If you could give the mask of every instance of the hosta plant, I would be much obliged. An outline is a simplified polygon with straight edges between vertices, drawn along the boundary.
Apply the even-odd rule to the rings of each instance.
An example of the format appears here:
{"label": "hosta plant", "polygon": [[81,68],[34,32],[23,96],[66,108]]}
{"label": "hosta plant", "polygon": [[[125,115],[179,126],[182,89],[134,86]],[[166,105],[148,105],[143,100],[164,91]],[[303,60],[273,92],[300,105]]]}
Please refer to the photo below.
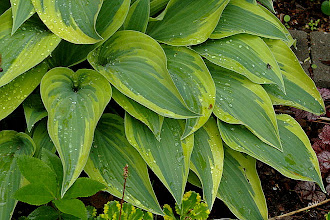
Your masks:
{"label": "hosta plant", "polygon": [[[268,219],[267,207],[255,166],[256,160],[264,162],[290,178],[316,182],[323,188],[318,162],[307,137],[297,122],[287,114],[275,115],[273,105],[286,105],[320,114],[324,112],[324,104],[313,82],[305,73],[290,48],[295,43],[288,31],[274,15],[271,0],[162,0],[23,0],[0,0],[0,52],[2,60],[0,74],[0,125],[4,127],[0,133],[0,185],[0,219],[10,219],[16,204],[14,194],[25,182],[18,168],[17,158],[21,155],[40,157],[43,148],[57,153],[61,161],[63,174],[58,193],[59,198],[64,198],[83,170],[91,179],[99,181],[108,187],[104,189],[120,199],[123,188],[122,168],[127,164],[130,168],[125,195],[125,199],[128,203],[155,214],[164,215],[149,180],[148,169],[152,170],[180,206],[187,181],[202,187],[204,199],[210,211],[216,198],[221,199],[239,219]],[[24,118],[17,130],[5,130],[15,121]]]}

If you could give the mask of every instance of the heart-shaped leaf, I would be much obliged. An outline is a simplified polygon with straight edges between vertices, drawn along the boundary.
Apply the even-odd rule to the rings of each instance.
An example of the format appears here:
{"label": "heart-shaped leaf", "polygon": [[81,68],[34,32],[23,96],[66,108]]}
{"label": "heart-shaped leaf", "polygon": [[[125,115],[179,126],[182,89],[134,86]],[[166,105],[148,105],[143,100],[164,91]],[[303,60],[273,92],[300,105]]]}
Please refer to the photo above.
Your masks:
{"label": "heart-shaped leaf", "polygon": [[135,31],[128,30],[117,32],[101,46],[93,51],[88,55],[88,60],[94,68],[106,77],[111,83],[115,87],[123,94],[161,115],[176,118],[187,118],[195,117],[199,116],[188,109],[174,84],[166,67],[166,57],[164,52],[160,45],[152,38],[142,33]]}
{"label": "heart-shaped leaf", "polygon": [[27,155],[32,156],[35,150],[35,145],[33,141],[27,134],[23,133],[18,133],[14,131],[9,131],[5,130],[0,132],[0,196],[0,219],[11,219],[13,212],[17,202],[13,197],[13,195],[20,186],[22,182],[22,177],[16,162],[17,156],[22,155]]}
{"label": "heart-shaped leaf", "polygon": [[41,96],[48,113],[48,131],[55,145],[63,164],[64,174],[61,195],[63,196],[68,189],[78,177],[86,164],[93,139],[94,132],[96,125],[111,97],[111,88],[107,80],[101,75],[95,71],[86,69],[81,69],[75,72],[67,68],[54,68],[47,73],[42,80],[41,85]]}
{"label": "heart-shaped leaf", "polygon": [[148,127],[132,117],[128,113],[125,116],[125,130],[128,141],[134,146],[151,169],[158,177],[174,197],[178,204],[181,204],[184,191],[189,171],[190,158],[193,148],[194,137],[192,134],[183,140],[181,140],[180,135],[182,134],[184,127],[183,121],[166,118],[165,117],[162,129],[160,142],[158,141]]}
{"label": "heart-shaped leaf", "polygon": [[0,87],[6,84],[38,64],[46,58],[57,46],[61,39],[46,29],[42,23],[35,19],[30,19],[26,22],[17,30],[15,34],[11,35],[11,32],[13,23],[11,10],[8,10],[0,16],[0,53],[2,57],[2,72],[0,72]]}

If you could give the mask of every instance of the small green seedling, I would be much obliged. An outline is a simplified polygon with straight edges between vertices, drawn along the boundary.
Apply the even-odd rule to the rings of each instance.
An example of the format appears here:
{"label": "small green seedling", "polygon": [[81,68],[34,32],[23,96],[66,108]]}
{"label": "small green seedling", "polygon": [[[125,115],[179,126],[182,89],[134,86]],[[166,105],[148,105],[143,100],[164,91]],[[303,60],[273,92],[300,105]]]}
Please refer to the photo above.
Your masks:
{"label": "small green seedling", "polygon": [[44,205],[51,202],[60,212],[50,207],[42,206],[37,209],[28,216],[27,219],[40,219],[46,215],[47,219],[56,219],[63,215],[71,215],[83,220],[87,220],[88,218],[87,210],[83,202],[77,199],[77,197],[88,197],[93,195],[99,191],[105,189],[105,185],[97,181],[86,178],[78,178],[65,194],[62,198],[60,193],[63,175],[61,160],[54,154],[47,150],[43,149],[41,159],[39,159],[29,156],[19,156],[17,162],[21,173],[29,183],[29,184],[22,187],[15,192],[14,197],[18,200],[33,205]]}
{"label": "small green seedling", "polygon": [[[202,201],[200,195],[197,193],[192,191],[188,191],[190,192],[185,193],[183,197],[182,203],[180,206],[176,203],[175,208],[176,213],[180,216],[179,220],[203,220],[207,219],[210,213],[210,212],[206,203]],[[169,205],[165,204],[163,208],[164,214],[165,212],[164,220],[178,220],[175,216],[172,209]]]}
{"label": "small green seedling", "polygon": [[316,30],[318,25],[319,25],[320,19],[319,19],[315,21],[312,19],[311,20],[308,24],[307,26],[306,24],[306,28],[311,30],[312,31]]}
{"label": "small green seedling", "polygon": [[288,23],[291,19],[292,18],[288,15],[285,15],[283,18],[284,23],[285,21],[284,25],[288,28],[290,28],[290,25]]}

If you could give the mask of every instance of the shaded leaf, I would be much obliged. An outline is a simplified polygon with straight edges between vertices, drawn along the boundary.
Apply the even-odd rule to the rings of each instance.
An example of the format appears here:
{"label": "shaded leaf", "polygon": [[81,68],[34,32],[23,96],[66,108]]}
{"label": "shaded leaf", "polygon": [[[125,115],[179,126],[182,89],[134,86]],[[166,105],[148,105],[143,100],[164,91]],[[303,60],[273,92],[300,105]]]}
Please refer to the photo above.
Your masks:
{"label": "shaded leaf", "polygon": [[87,211],[85,206],[83,202],[77,199],[59,199],[61,200],[56,200],[52,201],[59,210],[64,213],[78,217],[78,218],[83,220],[87,220]]}
{"label": "shaded leaf", "polygon": [[150,0],[136,0],[131,6],[125,21],[123,25],[123,29],[126,30],[134,30],[139,31],[145,33],[148,24],[150,11]]}
{"label": "shaded leaf", "polygon": [[[40,120],[47,116],[48,114],[42,102],[40,94],[32,94],[24,101],[23,105],[27,127],[28,131],[31,132],[32,127]],[[39,83],[41,80],[40,78],[40,80]]]}
{"label": "shaded leaf", "polygon": [[38,158],[40,157],[42,149],[46,149],[54,153],[55,153],[56,149],[54,144],[51,139],[48,133],[47,126],[47,119],[43,119],[35,126],[32,132],[32,138],[36,145],[36,151],[34,156]]}
{"label": "shaded leaf", "polygon": [[271,11],[274,13],[275,13],[275,11],[273,5],[273,0],[258,0],[258,1]]}
{"label": "shaded leaf", "polygon": [[53,208],[49,206],[42,206],[40,207],[39,207],[29,214],[27,218],[29,220],[37,219],[40,220],[57,220],[59,216],[58,215],[57,211]]}
{"label": "shaded leaf", "polygon": [[12,11],[13,15],[13,19],[12,34],[14,34],[19,27],[28,19],[32,16],[35,12],[34,8],[30,0],[10,0],[11,4]]}

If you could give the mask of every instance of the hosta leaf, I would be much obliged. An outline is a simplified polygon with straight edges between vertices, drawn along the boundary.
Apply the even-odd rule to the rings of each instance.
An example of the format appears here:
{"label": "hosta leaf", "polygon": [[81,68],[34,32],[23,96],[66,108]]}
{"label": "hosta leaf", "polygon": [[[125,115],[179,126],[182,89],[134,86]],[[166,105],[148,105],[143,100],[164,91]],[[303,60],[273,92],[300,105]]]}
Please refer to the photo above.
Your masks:
{"label": "hosta leaf", "polygon": [[[125,19],[129,9],[129,0],[105,0],[102,5],[101,9],[98,15],[96,23],[96,30],[102,37],[105,41],[107,39],[117,31],[123,23]],[[67,67],[74,65],[81,62],[87,58],[88,53],[100,45],[103,41],[99,43],[91,45],[79,45],[65,41],[61,41],[57,48],[52,52],[52,56],[48,60],[52,67],[56,67],[60,66]]]}
{"label": "hosta leaf", "polygon": [[117,89],[113,88],[113,99],[127,112],[135,118],[141,121],[148,126],[150,130],[154,133],[155,136],[158,140],[160,137],[162,124],[163,124],[164,117],[154,112],[140,104],[134,101],[134,100],[127,97],[117,90]]}
{"label": "hosta leaf", "polygon": [[36,145],[36,151],[34,156],[38,158],[39,158],[41,153],[42,149],[46,149],[54,153],[55,153],[56,149],[48,133],[47,128],[47,119],[43,119],[38,123],[37,124],[32,131],[32,138],[34,141]]}
{"label": "hosta leaf", "polygon": [[20,186],[22,177],[17,165],[16,161],[17,155],[28,155],[32,156],[35,150],[35,145],[32,140],[27,134],[4,130],[0,132],[0,219],[11,219],[17,200],[13,199],[13,195]]}
{"label": "hosta leaf", "polygon": [[182,138],[186,137],[197,130],[206,123],[212,112],[215,101],[215,97],[216,91],[214,83],[208,70],[201,57],[195,52],[184,47],[165,46],[164,44],[163,48],[166,54],[168,61],[168,69],[171,76],[182,97],[188,108],[192,111],[202,115],[201,117],[186,120],[186,126]]}
{"label": "hosta leaf", "polygon": [[12,8],[13,18],[12,34],[14,34],[19,27],[29,18],[35,13],[35,12],[34,8],[30,0],[10,0]]}
{"label": "hosta leaf", "polygon": [[129,12],[123,25],[123,29],[126,30],[134,30],[139,31],[144,33],[146,31],[148,22],[149,21],[150,7],[150,0],[136,0],[131,6]]}
{"label": "hosta leaf", "polygon": [[245,77],[212,64],[208,65],[216,86],[217,93],[216,98],[216,102],[214,110],[214,114],[221,120],[233,124],[243,124],[263,141],[278,149],[281,149],[281,145],[279,135],[275,113],[271,101],[266,92],[261,85],[253,83],[247,79]]}
{"label": "hosta leaf", "polygon": [[258,1],[274,13],[275,13],[275,11],[273,5],[273,0],[258,0]]}
{"label": "hosta leaf", "polygon": [[127,30],[117,32],[101,46],[93,51],[88,56],[88,60],[94,68],[106,77],[120,92],[161,115],[176,118],[182,118],[197,117],[198,115],[188,110],[183,100],[173,82],[166,68],[166,57],[164,52],[160,45],[152,38],[142,33],[135,31]]}
{"label": "hosta leaf", "polygon": [[208,205],[209,210],[211,210],[217,193],[221,178],[223,169],[223,159],[224,155],[222,143],[218,129],[215,120],[211,117],[208,122],[204,126],[194,133],[194,146],[193,151],[191,157],[191,163],[190,167],[197,175],[201,181],[203,186],[203,195]]}
{"label": "hosta leaf", "polygon": [[[275,84],[284,91],[284,86],[282,76],[279,68],[273,55],[270,50],[262,39],[258,37],[245,34],[241,34],[217,40],[210,40],[200,45],[193,47],[194,50],[213,63],[241,74],[245,76],[253,82],[260,84]],[[268,68],[270,64],[272,68]]]}
{"label": "hosta leaf", "polygon": [[286,90],[286,94],[284,94],[280,91],[273,85],[264,85],[264,87],[271,99],[275,105],[286,105],[291,106],[305,110],[316,114],[320,114],[324,113],[324,104],[322,98],[319,93],[312,79],[305,73],[295,55],[287,45],[283,42],[279,40],[265,40],[275,57],[281,69]]}
{"label": "hosta leaf", "polygon": [[150,5],[150,15],[152,16],[156,14],[165,8],[168,3],[171,0],[151,0]]}
{"label": "hosta leaf", "polygon": [[42,78],[47,71],[47,64],[43,63],[23,74],[19,76],[9,83],[1,87],[0,88],[0,120],[7,117],[10,114],[17,108],[40,83]]}
{"label": "hosta leaf", "polygon": [[235,150],[245,153],[271,166],[287,177],[300,180],[311,181],[316,181],[322,188],[323,186],[319,168],[318,161],[314,152],[306,135],[297,122],[288,115],[278,115],[277,117],[280,135],[283,148],[283,153],[266,144],[261,141],[248,130],[244,127],[239,125],[232,125],[219,121],[218,124],[221,135],[226,144]]}
{"label": "hosta leaf", "polygon": [[223,10],[230,0],[205,0],[201,1],[197,0],[170,0],[167,6],[164,18],[160,21],[153,22],[148,25],[147,34],[157,40],[164,43],[175,46],[180,46],[195,45],[203,42],[208,39],[217,24]]}
{"label": "hosta leaf", "polygon": [[246,33],[262,37],[276,39],[280,39],[288,42],[291,37],[290,35],[286,30],[286,29],[277,18],[276,16],[266,10],[262,10],[264,8],[256,3],[251,3],[247,1],[241,0],[231,0],[225,9],[214,31],[211,36],[212,39],[218,39],[241,33]]}
{"label": "hosta leaf", "polygon": [[218,196],[239,219],[244,219],[248,220],[255,219],[268,219],[268,214],[266,202],[261,186],[261,184],[256,169],[256,161],[254,158],[232,150],[226,146],[225,151],[223,173],[218,192]]}
{"label": "hosta leaf", "polygon": [[14,35],[11,35],[12,21],[12,14],[10,9],[0,16],[0,53],[2,57],[2,66],[3,72],[0,72],[0,87],[8,83],[31,68],[35,66],[47,57],[55,48],[57,46],[61,39],[56,36],[47,30],[43,25],[36,21],[26,21]]}
{"label": "hosta leaf", "polygon": [[184,128],[183,121],[166,118],[164,120],[161,135],[161,139],[159,142],[152,133],[146,126],[135,119],[128,114],[125,114],[125,130],[128,141],[135,147],[151,169],[158,177],[174,197],[178,204],[181,204],[184,191],[189,171],[190,158],[193,148],[194,137],[191,135],[183,140],[181,140],[180,136]]}
{"label": "hosta leaf", "polygon": [[41,96],[48,113],[48,131],[54,143],[62,161],[63,165],[64,174],[61,195],[63,196],[67,189],[72,185],[83,169],[87,161],[93,138],[94,131],[97,123],[106,106],[110,100],[111,96],[111,87],[105,78],[95,71],[86,69],[81,69],[75,72],[67,68],[56,68],[49,71],[42,80],[41,85]]}
{"label": "hosta leaf", "polygon": [[86,0],[31,0],[37,13],[46,26],[54,33],[60,37],[70,42],[78,44],[92,44],[102,40],[102,37],[97,33],[95,28],[96,20],[98,14],[100,10],[103,0],[92,0],[94,1]]}
{"label": "hosta leaf", "polygon": [[[27,127],[28,131],[31,132],[31,130],[35,123],[36,123],[40,120],[48,115],[48,114],[42,102],[40,94],[39,93],[37,94],[32,94],[24,101],[23,105]],[[40,82],[41,81],[41,77],[39,81]],[[1,87],[0,89],[1,91]]]}
{"label": "hosta leaf", "polygon": [[146,164],[139,154],[128,142],[125,136],[124,124],[124,120],[117,115],[109,114],[104,114],[101,118],[97,126],[95,133],[93,146],[90,153],[89,159],[86,165],[85,170],[89,177],[99,181],[108,186],[107,191],[119,198],[122,198],[122,193],[124,180],[123,175],[123,168],[128,164],[128,176],[124,199],[128,202],[136,206],[158,214],[162,214],[162,211],[159,205],[150,183]]}

